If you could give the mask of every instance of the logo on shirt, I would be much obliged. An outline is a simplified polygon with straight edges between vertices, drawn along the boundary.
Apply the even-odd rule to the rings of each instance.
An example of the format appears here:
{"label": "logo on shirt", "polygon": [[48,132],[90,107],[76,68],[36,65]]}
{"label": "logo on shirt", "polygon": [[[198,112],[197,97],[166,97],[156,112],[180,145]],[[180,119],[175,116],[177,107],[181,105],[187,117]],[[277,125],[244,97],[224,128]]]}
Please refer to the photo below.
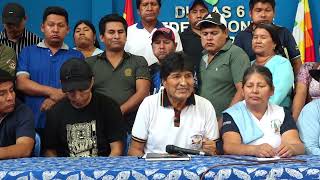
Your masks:
{"label": "logo on shirt", "polygon": [[6,61],[6,65],[7,63],[10,69],[15,70],[16,68],[16,64],[14,60],[12,59],[10,59]]}
{"label": "logo on shirt", "polygon": [[97,138],[96,125],[96,121],[94,120],[90,122],[72,124],[68,124],[66,125],[67,135],[67,140],[69,149],[69,153],[70,157],[93,157],[98,155]]}
{"label": "logo on shirt", "polygon": [[275,119],[271,120],[271,127],[274,131],[275,134],[280,134],[281,121],[278,119]]}
{"label": "logo on shirt", "polygon": [[126,77],[128,77],[132,76],[132,69],[130,68],[126,68],[128,69],[125,69],[124,73]]}

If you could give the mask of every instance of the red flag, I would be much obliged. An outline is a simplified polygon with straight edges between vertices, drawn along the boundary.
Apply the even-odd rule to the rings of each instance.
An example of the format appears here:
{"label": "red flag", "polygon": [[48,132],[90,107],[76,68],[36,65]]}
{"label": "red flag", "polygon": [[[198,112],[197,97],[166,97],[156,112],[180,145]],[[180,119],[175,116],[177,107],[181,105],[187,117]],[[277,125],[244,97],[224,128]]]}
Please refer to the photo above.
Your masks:
{"label": "red flag", "polygon": [[126,20],[128,25],[129,26],[133,24],[134,24],[134,18],[133,13],[132,0],[126,0],[125,5],[123,16]]}

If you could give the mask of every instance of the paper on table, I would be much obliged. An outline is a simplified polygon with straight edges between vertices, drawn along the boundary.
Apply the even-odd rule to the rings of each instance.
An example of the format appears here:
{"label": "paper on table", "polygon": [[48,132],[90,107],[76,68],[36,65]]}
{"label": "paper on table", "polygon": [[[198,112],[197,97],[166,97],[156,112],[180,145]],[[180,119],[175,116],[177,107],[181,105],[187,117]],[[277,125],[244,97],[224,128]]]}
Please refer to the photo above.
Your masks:
{"label": "paper on table", "polygon": [[278,156],[274,156],[276,157],[266,158],[257,158],[258,161],[264,161],[277,160],[281,158]]}

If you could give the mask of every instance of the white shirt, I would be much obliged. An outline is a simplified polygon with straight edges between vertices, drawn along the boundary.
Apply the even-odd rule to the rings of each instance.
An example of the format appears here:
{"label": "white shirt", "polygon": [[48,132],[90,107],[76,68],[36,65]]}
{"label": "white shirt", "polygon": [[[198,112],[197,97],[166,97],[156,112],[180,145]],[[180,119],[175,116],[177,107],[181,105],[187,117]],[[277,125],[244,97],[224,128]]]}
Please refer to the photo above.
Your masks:
{"label": "white shirt", "polygon": [[184,148],[193,149],[194,146],[195,136],[201,135],[211,140],[219,139],[219,134],[217,121],[215,111],[212,105],[209,101],[202,97],[194,95],[195,103],[187,106],[181,111],[180,118],[180,127],[174,127],[174,110],[172,106],[164,107],[162,101],[162,97],[163,91],[161,90],[157,94],[146,97],[140,106],[133,126],[132,133],[133,139],[141,142],[145,142],[144,152],[147,153],[153,152],[158,153],[165,153],[166,145],[175,145]]}
{"label": "white shirt", "polygon": [[269,144],[274,148],[278,148],[281,143],[281,139],[280,128],[284,121],[285,115],[283,108],[277,105],[271,104],[269,102],[267,110],[261,119],[262,120],[258,120],[250,111],[252,119],[257,123],[258,126],[262,131],[264,135],[260,138],[250,143],[250,145],[259,145],[265,143]]}
{"label": "white shirt", "polygon": [[160,22],[158,22],[156,26],[150,34],[142,25],[141,22],[139,22],[128,27],[127,36],[127,41],[124,49],[132,54],[144,57],[148,63],[149,66],[157,62],[158,61],[156,57],[154,56],[151,44],[152,42],[152,35],[155,30],[163,26],[171,29],[174,33],[175,37],[175,41],[177,44],[176,51],[182,51],[182,45],[179,34],[178,33],[175,29],[169,26],[165,25]]}

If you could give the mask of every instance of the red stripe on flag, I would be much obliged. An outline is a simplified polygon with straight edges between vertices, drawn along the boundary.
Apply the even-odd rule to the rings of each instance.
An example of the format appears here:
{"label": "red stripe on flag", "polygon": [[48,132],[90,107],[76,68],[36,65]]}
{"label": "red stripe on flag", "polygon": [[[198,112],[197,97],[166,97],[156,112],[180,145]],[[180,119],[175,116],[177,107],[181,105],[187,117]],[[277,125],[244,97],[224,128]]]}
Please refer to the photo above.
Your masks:
{"label": "red stripe on flag", "polygon": [[133,24],[134,24],[133,8],[132,4],[132,0],[126,0],[125,5],[125,7],[124,11],[123,16],[126,20],[128,25],[129,26]]}

